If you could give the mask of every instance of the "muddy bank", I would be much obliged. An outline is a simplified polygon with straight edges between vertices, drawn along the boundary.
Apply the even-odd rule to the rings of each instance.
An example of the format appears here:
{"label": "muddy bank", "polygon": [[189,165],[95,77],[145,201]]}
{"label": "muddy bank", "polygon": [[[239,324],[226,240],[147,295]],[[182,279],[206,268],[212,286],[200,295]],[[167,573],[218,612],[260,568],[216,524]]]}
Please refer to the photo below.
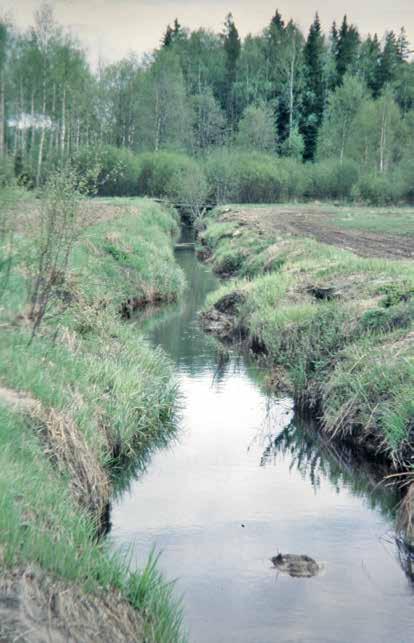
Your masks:
{"label": "muddy bank", "polygon": [[[142,466],[161,439],[165,441],[173,434],[178,395],[171,366],[164,354],[154,351],[119,315],[122,302],[131,300],[136,293],[144,301],[171,301],[180,295],[185,281],[175,261],[173,246],[179,228],[176,217],[148,201],[132,202],[117,208],[95,206],[101,215],[91,217],[71,256],[65,287],[76,295],[62,302],[59,296],[52,298],[48,315],[33,342],[26,312],[30,277],[17,262],[0,309],[0,478],[0,548],[2,573],[0,579],[0,640],[142,641],[180,640],[179,609],[154,564],[131,575],[123,556],[110,557],[100,537],[108,528],[108,511],[118,472],[134,461]],[[18,240],[26,251],[33,241],[31,235],[38,213],[34,210],[30,226],[23,227]]]}
{"label": "muddy bank", "polygon": [[[362,257],[381,257],[389,259],[410,259],[414,257],[414,235],[386,231],[379,232],[359,226],[358,221],[358,208],[335,207],[323,204],[307,205],[290,207],[281,205],[276,206],[224,208],[225,212],[222,217],[222,221],[232,222],[236,221],[239,225],[243,224],[251,228],[255,227],[259,234],[274,236],[278,234],[289,235],[299,238],[308,237],[320,242],[349,250]],[[375,209],[360,208],[362,220],[368,211],[375,218]],[[378,214],[379,223],[377,227],[381,228],[381,214]],[[398,216],[398,208],[394,208],[393,214]],[[349,219],[354,220],[354,227],[348,223]],[[398,230],[398,222],[393,228]],[[383,218],[387,215],[381,211]],[[376,224],[370,224],[373,229]],[[344,222],[348,224],[342,228]]]}
{"label": "muddy bank", "polygon": [[[260,209],[246,217],[243,210],[227,208],[212,215],[200,237],[201,253],[219,274],[226,278],[225,286],[212,298],[200,317],[203,327],[224,341],[241,342],[257,356],[263,357],[274,376],[276,386],[290,386],[298,410],[317,419],[320,428],[329,439],[344,441],[371,459],[387,464],[390,473],[408,473],[414,456],[414,420],[409,390],[414,381],[414,268],[412,263],[360,258],[349,252],[284,232],[283,218],[270,227],[268,216]],[[393,241],[387,240],[391,253]],[[234,283],[229,276],[238,278]]]}
{"label": "muddy bank", "polygon": [[35,566],[24,569],[16,569],[0,577],[0,641],[20,643],[43,643],[48,640],[57,643],[114,643],[145,641],[142,617],[122,597],[119,592],[87,594],[78,587],[52,578]]}

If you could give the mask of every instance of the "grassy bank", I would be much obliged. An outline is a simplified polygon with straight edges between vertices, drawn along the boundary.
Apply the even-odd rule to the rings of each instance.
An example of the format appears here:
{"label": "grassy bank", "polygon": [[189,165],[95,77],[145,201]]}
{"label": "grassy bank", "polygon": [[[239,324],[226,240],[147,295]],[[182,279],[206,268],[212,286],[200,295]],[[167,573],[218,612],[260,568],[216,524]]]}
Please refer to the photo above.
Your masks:
{"label": "grassy bank", "polygon": [[[274,220],[271,228],[261,220],[260,208],[249,210],[236,207],[213,213],[200,237],[202,254],[209,256],[214,270],[233,278],[210,298],[204,321],[206,325],[223,336],[243,338],[254,351],[263,355],[272,366],[276,382],[288,384],[294,395],[297,406],[316,414],[326,435],[347,440],[377,458],[385,459],[396,471],[411,471],[414,452],[414,407],[412,399],[414,380],[414,267],[412,262],[355,256],[352,252],[298,234],[296,229],[290,235],[285,226]],[[363,231],[372,225],[373,213],[353,210],[352,226]],[[401,211],[407,229],[412,229],[413,213]],[[312,215],[307,223],[312,231]]]}
{"label": "grassy bank", "polygon": [[[149,347],[133,327],[121,320],[120,309],[125,300],[133,298],[140,302],[173,300],[179,296],[184,284],[183,274],[175,264],[172,247],[178,228],[174,215],[145,200],[130,200],[85,202],[82,209],[84,228],[71,255],[68,276],[61,291],[57,290],[45,320],[34,340],[30,342],[32,327],[27,311],[30,264],[33,252],[32,234],[37,220],[36,203],[23,194],[24,202],[9,197],[7,206],[12,214],[14,234],[4,238],[12,249],[12,268],[4,282],[0,314],[1,331],[0,340],[0,554],[3,570],[17,570],[35,564],[45,574],[72,587],[100,596],[115,592],[121,601],[138,609],[139,617],[131,616],[131,627],[120,640],[141,640],[170,641],[181,640],[180,614],[171,597],[171,588],[161,580],[152,560],[142,574],[128,575],[126,562],[109,555],[104,544],[96,543],[96,530],[111,496],[112,484],[117,468],[146,457],[155,446],[166,441],[173,430],[177,404],[177,393],[170,364],[163,354]],[[106,640],[103,632],[85,640]],[[111,615],[106,614],[102,621],[111,624]],[[136,617],[139,626],[131,639]]]}

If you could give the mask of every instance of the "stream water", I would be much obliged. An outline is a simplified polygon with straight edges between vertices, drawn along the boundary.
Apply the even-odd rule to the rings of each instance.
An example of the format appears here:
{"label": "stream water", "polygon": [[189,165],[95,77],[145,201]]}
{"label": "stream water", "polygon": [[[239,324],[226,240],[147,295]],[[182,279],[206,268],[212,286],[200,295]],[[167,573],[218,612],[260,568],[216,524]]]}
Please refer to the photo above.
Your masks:
{"label": "stream water", "polygon": [[[177,579],[176,592],[183,597],[185,621],[191,643],[351,643],[411,643],[414,639],[414,590],[403,549],[397,548],[392,527],[395,496],[385,487],[376,487],[369,472],[353,461],[346,452],[335,453],[294,416],[291,399],[266,395],[263,381],[266,374],[247,356],[219,351],[216,342],[200,330],[196,317],[208,293],[219,285],[209,269],[197,261],[191,249],[177,251],[177,256],[190,284],[183,303],[136,323],[154,345],[161,346],[174,362],[183,398],[183,409],[177,438],[170,446],[155,453],[147,469],[113,505],[111,541],[116,548],[132,550],[135,564],[142,568],[153,546],[163,551],[159,565],[166,578]],[[268,559],[278,553],[306,554],[324,563],[324,573],[313,578],[293,578],[278,573]]]}

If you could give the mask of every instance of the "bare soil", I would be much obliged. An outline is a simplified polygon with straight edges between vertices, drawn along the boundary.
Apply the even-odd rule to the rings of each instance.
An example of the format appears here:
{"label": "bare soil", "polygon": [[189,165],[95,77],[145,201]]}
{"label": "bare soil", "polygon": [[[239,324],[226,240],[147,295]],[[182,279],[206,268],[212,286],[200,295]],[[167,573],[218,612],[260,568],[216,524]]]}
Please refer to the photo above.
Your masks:
{"label": "bare soil", "polygon": [[301,209],[278,206],[260,207],[261,208],[238,207],[225,210],[221,219],[227,221],[236,221],[242,224],[255,227],[260,233],[265,235],[281,233],[299,237],[309,237],[323,243],[349,250],[362,257],[381,257],[391,259],[407,259],[414,258],[414,237],[405,235],[377,233],[359,229],[342,229],[335,224],[334,215],[335,209],[327,206],[305,206]]}
{"label": "bare soil", "polygon": [[31,568],[24,570],[16,570],[0,577],[0,643],[106,643],[129,643],[140,642],[144,640],[142,620],[136,611],[116,593],[86,594],[79,588],[60,582],[55,581],[35,568]]}

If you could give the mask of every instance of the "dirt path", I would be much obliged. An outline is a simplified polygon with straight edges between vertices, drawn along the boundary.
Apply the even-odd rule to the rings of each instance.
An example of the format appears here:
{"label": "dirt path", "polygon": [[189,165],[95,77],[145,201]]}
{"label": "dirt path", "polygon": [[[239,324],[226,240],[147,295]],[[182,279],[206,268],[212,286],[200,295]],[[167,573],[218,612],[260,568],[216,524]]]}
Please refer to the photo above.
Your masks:
{"label": "dirt path", "polygon": [[235,208],[228,211],[223,218],[230,220],[244,221],[246,225],[252,225],[260,229],[264,234],[287,233],[294,236],[309,237],[321,242],[349,250],[360,256],[367,257],[382,257],[391,259],[405,259],[414,258],[414,237],[407,235],[377,233],[364,230],[350,229],[342,229],[335,225],[333,212],[327,208],[292,209],[281,206],[264,208]]}

